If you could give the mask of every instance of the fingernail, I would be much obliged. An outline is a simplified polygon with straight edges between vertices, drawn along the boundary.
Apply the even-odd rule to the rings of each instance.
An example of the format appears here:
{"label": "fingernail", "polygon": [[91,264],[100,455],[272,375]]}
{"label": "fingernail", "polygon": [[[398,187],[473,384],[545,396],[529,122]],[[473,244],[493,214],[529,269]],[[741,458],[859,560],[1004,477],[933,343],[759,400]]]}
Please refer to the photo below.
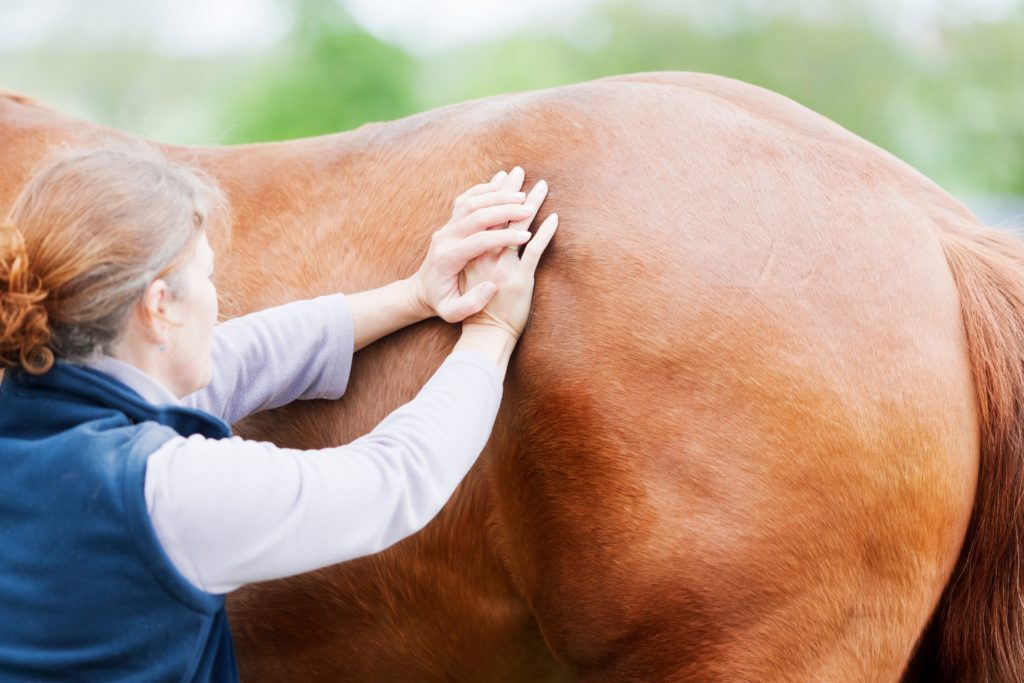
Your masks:
{"label": "fingernail", "polygon": [[515,199],[524,200],[525,200],[526,196],[526,193],[522,192],[517,192],[512,195]]}
{"label": "fingernail", "polygon": [[517,240],[524,241],[528,241],[533,234],[528,231],[516,231],[516,236]]}

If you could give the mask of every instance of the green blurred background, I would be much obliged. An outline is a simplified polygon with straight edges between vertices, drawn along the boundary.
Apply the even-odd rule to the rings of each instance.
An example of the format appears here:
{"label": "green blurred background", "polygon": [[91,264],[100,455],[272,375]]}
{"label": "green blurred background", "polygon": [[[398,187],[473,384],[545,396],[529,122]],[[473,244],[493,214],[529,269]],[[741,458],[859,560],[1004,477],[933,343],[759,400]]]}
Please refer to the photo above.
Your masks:
{"label": "green blurred background", "polygon": [[986,222],[1001,223],[1024,215],[1024,17],[1024,0],[619,0],[478,0],[0,0],[0,87],[23,92],[64,111],[167,142],[208,145],[284,139],[346,130],[364,122],[391,119],[453,102],[509,91],[541,88],[619,73],[664,69],[707,71],[747,80],[788,95],[905,159],[967,202]]}

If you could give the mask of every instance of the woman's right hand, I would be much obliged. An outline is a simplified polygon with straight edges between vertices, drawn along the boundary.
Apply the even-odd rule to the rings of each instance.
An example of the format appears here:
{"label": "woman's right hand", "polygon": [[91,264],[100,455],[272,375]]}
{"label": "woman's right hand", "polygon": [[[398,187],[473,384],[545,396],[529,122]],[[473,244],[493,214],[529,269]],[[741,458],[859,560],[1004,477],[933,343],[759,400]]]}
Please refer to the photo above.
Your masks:
{"label": "woman's right hand", "polygon": [[[463,292],[468,291],[481,282],[488,281],[497,284],[497,291],[482,311],[466,318],[463,322],[464,328],[469,325],[481,325],[504,329],[516,341],[521,335],[529,317],[531,308],[535,273],[540,258],[557,229],[558,214],[550,214],[539,227],[530,241],[526,245],[520,258],[517,247],[503,248],[483,254],[469,263],[463,272]],[[547,185],[542,179],[529,191],[524,204],[534,210],[530,215],[510,225],[510,228],[526,230],[530,226],[547,194]],[[502,181],[502,191],[517,192],[522,188],[525,172],[517,166],[510,174],[499,173],[491,182]]]}

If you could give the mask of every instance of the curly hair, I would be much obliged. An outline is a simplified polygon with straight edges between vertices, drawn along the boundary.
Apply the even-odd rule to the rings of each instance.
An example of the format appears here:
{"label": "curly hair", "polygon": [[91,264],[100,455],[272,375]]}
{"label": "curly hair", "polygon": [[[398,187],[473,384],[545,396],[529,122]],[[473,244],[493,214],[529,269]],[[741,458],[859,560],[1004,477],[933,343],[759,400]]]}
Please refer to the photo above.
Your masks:
{"label": "curly hair", "polygon": [[40,278],[31,272],[23,236],[13,223],[0,223],[0,365],[7,367],[19,365],[32,373],[42,373],[50,368],[54,360],[52,350],[47,346],[51,336],[46,309],[42,304],[47,295]]}

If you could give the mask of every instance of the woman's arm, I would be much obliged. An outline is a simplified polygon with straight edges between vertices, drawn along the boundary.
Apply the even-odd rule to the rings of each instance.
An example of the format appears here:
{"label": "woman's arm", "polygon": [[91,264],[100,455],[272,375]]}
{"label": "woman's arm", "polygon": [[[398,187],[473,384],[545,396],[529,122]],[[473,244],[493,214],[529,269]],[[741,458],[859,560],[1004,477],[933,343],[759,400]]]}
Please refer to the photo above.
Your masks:
{"label": "woman's arm", "polygon": [[344,394],[349,377],[353,351],[354,323],[348,297],[339,294],[288,303],[227,321],[214,328],[211,357],[212,380],[206,387],[181,399],[183,405],[205,411],[231,424],[252,413],[284,405],[295,400],[320,398],[335,399]]}
{"label": "woman's arm", "polygon": [[502,395],[502,372],[484,343],[482,353],[462,349],[450,355],[413,401],[395,410],[369,434],[345,446],[314,451],[292,450],[238,438],[213,440],[198,436],[173,438],[147,460],[144,495],[156,534],[174,566],[197,587],[212,593],[226,593],[245,583],[287,576],[382,550],[426,525],[443,506],[487,442]]}
{"label": "woman's arm", "polygon": [[[334,295],[289,303],[230,320],[215,327],[211,360],[212,378],[206,387],[183,398],[183,405],[205,411],[233,424],[247,415],[287,404],[295,400],[340,398],[344,394],[350,373],[353,353],[382,337],[406,326],[432,317],[433,313],[417,297],[416,286],[410,278],[373,290],[347,295]],[[477,348],[481,345],[469,342],[467,348]],[[503,367],[508,354],[503,360],[496,359]]]}

